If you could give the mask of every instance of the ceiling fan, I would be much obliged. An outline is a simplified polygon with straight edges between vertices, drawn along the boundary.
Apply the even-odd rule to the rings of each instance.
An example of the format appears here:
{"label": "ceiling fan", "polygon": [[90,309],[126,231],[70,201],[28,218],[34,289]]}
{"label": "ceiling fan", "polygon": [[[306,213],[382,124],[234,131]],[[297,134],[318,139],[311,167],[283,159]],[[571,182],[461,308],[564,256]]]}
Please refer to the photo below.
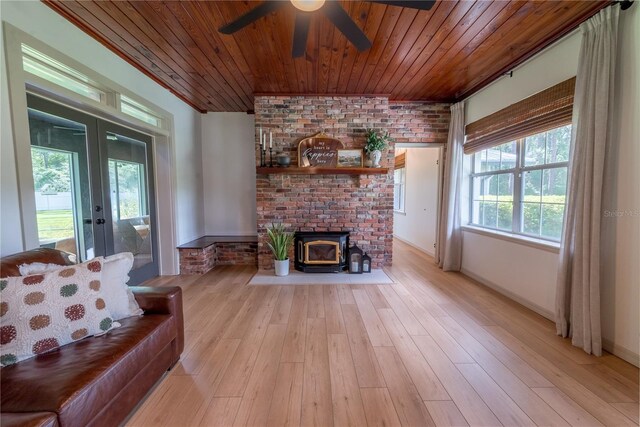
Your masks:
{"label": "ceiling fan", "polygon": [[[289,0],[296,9],[296,14],[293,38],[292,56],[295,58],[303,56],[305,52],[312,12],[320,10],[360,52],[371,48],[371,42],[343,8],[337,0]],[[267,0],[249,11],[232,22],[218,29],[220,33],[227,34],[232,34],[259,19],[286,6],[288,2],[280,0]],[[436,0],[407,0],[403,1],[389,0],[364,0],[376,3],[423,10],[430,10],[434,4]]]}

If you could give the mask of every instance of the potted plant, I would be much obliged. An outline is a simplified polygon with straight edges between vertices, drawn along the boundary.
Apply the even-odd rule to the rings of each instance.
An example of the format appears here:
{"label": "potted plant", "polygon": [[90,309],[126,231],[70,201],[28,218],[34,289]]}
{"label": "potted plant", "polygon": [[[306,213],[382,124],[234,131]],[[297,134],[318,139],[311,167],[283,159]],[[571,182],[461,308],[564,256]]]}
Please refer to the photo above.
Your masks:
{"label": "potted plant", "polygon": [[292,232],[287,232],[283,224],[272,224],[271,228],[267,228],[267,232],[269,240],[267,244],[271,250],[274,256],[275,270],[276,276],[287,276],[289,273],[289,251],[292,246],[294,237]]}
{"label": "potted plant", "polygon": [[364,149],[368,155],[373,167],[378,168],[381,166],[380,161],[382,157],[382,151],[387,148],[391,139],[388,131],[380,132],[373,129],[367,129],[365,135],[366,141]]}

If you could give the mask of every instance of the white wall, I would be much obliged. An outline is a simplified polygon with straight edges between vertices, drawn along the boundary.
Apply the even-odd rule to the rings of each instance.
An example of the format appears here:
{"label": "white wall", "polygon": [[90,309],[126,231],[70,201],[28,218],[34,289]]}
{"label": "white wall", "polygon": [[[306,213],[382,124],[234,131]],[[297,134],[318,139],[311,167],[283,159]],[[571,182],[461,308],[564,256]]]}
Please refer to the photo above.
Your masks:
{"label": "white wall", "polygon": [[434,244],[436,237],[437,207],[439,167],[437,163],[440,153],[440,148],[428,148],[406,148],[406,181],[405,214],[394,212],[394,236],[433,256],[435,252]]}
{"label": "white wall", "polygon": [[[640,95],[638,78],[639,72],[640,8],[636,5],[620,14],[620,40],[618,58],[615,119],[618,132],[612,143],[615,148],[612,152],[609,179],[606,185],[604,210],[619,212],[621,216],[603,220],[603,237],[602,325],[605,348],[634,363],[638,363],[640,324],[638,312],[640,301],[640,244],[640,192],[638,167],[640,163],[640,130],[638,126]],[[548,317],[554,310],[558,254],[553,252],[470,232],[464,231],[463,272],[525,304]],[[467,100],[467,123],[474,121],[575,75],[582,34],[574,33],[514,71],[513,77],[504,77]]]}
{"label": "white wall", "polygon": [[[602,298],[603,336],[609,342],[605,344],[620,346],[620,351],[629,350],[639,354],[640,314],[640,146],[640,34],[640,4],[636,3],[631,9],[621,12],[618,58],[618,66],[616,76],[617,85],[615,94],[617,102],[614,111],[614,128],[618,130],[615,135],[607,175],[611,178],[605,184],[603,207],[605,215],[603,223],[603,265]],[[607,211],[614,215],[607,216]]]}
{"label": "white wall", "polygon": [[205,222],[205,235],[256,235],[256,201],[255,138],[254,115],[228,112],[226,113],[209,113],[202,118],[202,149]]}
{"label": "white wall", "polygon": [[524,98],[539,92],[555,84],[568,79],[576,75],[581,38],[580,32],[574,32],[558,42],[548,50],[544,51],[513,71],[513,77],[503,76],[479,92],[467,99],[466,106],[466,122],[470,123],[497,111]]}
{"label": "white wall", "polygon": [[[200,114],[96,41],[40,2],[32,1],[4,1],[0,1],[0,14],[2,21],[7,22],[99,73],[174,115],[175,155],[173,161],[177,178],[176,199],[177,244],[183,243],[201,236],[204,231],[204,212],[202,198],[202,161],[200,137]],[[0,199],[2,204],[0,226],[2,244],[0,254],[4,255],[22,250],[24,245],[22,240],[18,188],[9,104],[4,39],[2,45],[1,145],[2,181]]]}
{"label": "white wall", "polygon": [[463,245],[463,264],[462,268],[464,273],[538,312],[546,317],[551,318],[554,308],[558,256],[557,252],[553,252],[484,235],[470,232],[464,232]]}

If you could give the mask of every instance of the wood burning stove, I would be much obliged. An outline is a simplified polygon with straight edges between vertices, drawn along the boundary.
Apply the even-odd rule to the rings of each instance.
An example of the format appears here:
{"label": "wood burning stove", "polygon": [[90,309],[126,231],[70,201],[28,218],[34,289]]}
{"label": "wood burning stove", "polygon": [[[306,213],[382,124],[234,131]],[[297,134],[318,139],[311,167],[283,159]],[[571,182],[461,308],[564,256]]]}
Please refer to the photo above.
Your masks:
{"label": "wood burning stove", "polygon": [[347,259],[349,244],[349,232],[296,232],[294,241],[295,255],[295,269],[299,271],[312,273],[341,272],[348,268]]}

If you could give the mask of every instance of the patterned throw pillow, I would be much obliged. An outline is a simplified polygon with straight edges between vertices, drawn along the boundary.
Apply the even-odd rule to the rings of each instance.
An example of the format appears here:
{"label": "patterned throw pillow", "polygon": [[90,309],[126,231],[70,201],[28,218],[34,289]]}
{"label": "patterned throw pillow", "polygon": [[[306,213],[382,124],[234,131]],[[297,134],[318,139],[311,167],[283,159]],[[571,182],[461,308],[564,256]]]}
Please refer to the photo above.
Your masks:
{"label": "patterned throw pillow", "polygon": [[[100,291],[107,305],[108,310],[110,311],[115,321],[134,316],[138,316],[143,314],[131,290],[127,284],[130,278],[128,275],[134,263],[134,257],[132,253],[128,252],[124,252],[105,257],[103,262],[102,277],[102,281],[103,285]],[[34,274],[40,274],[59,269],[60,265],[54,264],[33,263],[29,264],[24,264],[19,267],[20,274],[23,276]]]}
{"label": "patterned throw pillow", "polygon": [[68,343],[93,335],[106,332],[116,326],[100,292],[102,275],[103,259],[97,258],[82,264],[62,267],[56,270],[41,274],[0,279],[0,363],[3,367],[51,350]]}

